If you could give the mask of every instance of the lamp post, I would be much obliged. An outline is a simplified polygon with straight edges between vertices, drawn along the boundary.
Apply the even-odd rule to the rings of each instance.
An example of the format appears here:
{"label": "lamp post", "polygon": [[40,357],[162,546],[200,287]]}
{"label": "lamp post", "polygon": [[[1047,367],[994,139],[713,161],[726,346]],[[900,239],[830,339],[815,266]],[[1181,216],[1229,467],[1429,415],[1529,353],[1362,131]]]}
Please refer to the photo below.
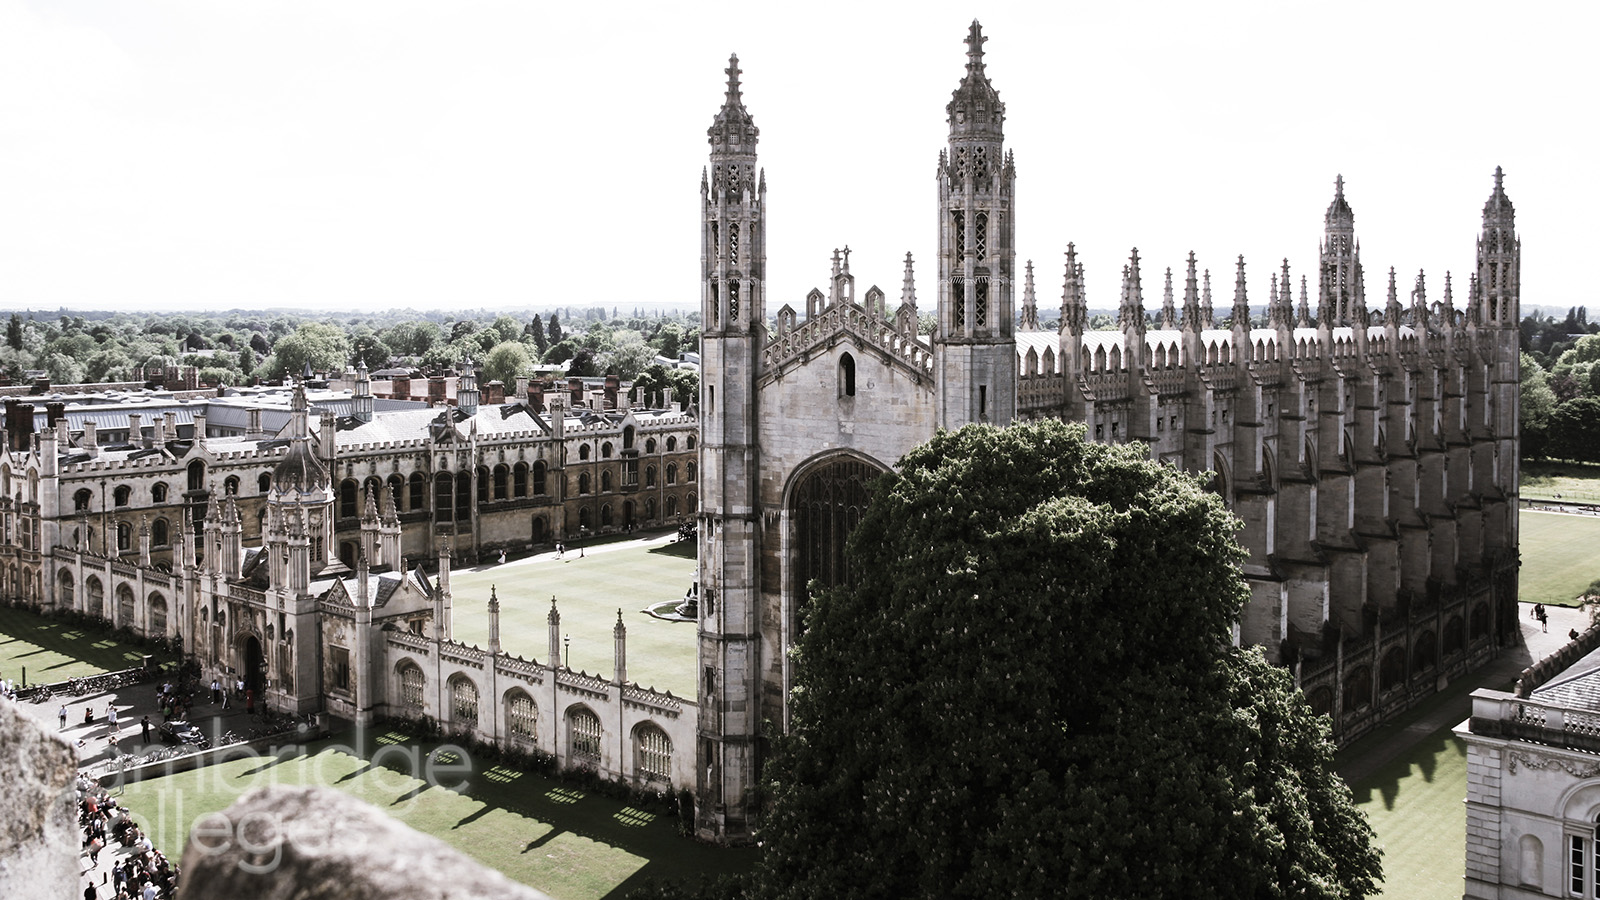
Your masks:
{"label": "lamp post", "polygon": [[570,670],[570,635],[566,635],[563,640],[565,648],[565,667]]}

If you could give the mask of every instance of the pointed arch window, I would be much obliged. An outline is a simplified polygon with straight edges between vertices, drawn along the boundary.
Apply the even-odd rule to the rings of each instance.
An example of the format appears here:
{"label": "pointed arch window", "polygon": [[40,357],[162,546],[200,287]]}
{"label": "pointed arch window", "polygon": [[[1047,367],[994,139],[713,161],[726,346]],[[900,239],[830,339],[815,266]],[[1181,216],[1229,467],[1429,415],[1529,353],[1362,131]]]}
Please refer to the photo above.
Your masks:
{"label": "pointed arch window", "polygon": [[988,294],[989,283],[987,278],[978,278],[975,284],[974,318],[976,327],[986,327],[987,325],[989,299]]}
{"label": "pointed arch window", "polygon": [[966,256],[966,237],[965,216],[963,210],[955,210],[952,214],[953,236],[957,258]]}
{"label": "pointed arch window", "polygon": [[729,230],[728,253],[728,261],[731,266],[739,266],[740,227],[738,223],[731,223]]}
{"label": "pointed arch window", "polygon": [[740,284],[739,280],[735,279],[729,282],[729,321],[733,322],[737,321],[739,317],[740,295]]}
{"label": "pointed arch window", "polygon": [[856,367],[854,357],[846,351],[841,357],[839,366],[838,379],[839,398],[856,396]]}
{"label": "pointed arch window", "polygon": [[988,215],[984,212],[978,212],[975,219],[974,240],[976,255],[980,260],[987,257],[987,245]]}

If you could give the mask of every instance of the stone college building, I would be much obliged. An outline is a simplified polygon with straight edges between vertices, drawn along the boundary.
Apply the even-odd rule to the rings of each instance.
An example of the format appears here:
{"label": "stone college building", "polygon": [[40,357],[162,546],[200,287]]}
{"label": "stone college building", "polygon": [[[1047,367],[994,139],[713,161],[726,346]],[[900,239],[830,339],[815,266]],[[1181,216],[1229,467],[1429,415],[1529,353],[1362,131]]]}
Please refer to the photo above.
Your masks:
{"label": "stone college building", "polygon": [[758,130],[742,98],[737,57],[730,61],[726,98],[709,131],[711,154],[702,181],[702,335],[698,829],[702,835],[740,841],[757,825],[753,796],[767,727],[785,727],[789,657],[811,581],[834,585],[846,577],[845,536],[862,514],[871,480],[940,428],[1051,417],[1083,423],[1094,441],[1147,443],[1153,457],[1206,477],[1242,522],[1251,598],[1237,625],[1238,638],[1294,671],[1314,707],[1331,716],[1335,736],[1346,741],[1492,657],[1516,632],[1520,246],[1499,170],[1484,212],[1463,308],[1456,308],[1450,275],[1432,302],[1420,272],[1404,301],[1391,268],[1385,295],[1369,302],[1351,208],[1340,179],[1326,213],[1315,280],[1300,275],[1298,298],[1288,261],[1272,276],[1264,320],[1252,321],[1241,256],[1229,308],[1215,312],[1210,277],[1190,254],[1177,287],[1168,268],[1159,311],[1147,311],[1137,250],[1123,270],[1117,330],[1089,331],[1083,272],[1068,245],[1058,329],[1041,330],[1031,264],[1018,270],[1013,216],[1016,168],[1003,139],[1005,107],[985,72],[981,29],[972,23],[965,72],[946,110],[950,136],[937,161],[939,247],[932,283],[937,324],[931,336],[921,335],[910,254],[896,305],[876,285],[858,293],[847,253],[836,253],[825,286],[772,310],[766,292],[767,183],[757,161]]}

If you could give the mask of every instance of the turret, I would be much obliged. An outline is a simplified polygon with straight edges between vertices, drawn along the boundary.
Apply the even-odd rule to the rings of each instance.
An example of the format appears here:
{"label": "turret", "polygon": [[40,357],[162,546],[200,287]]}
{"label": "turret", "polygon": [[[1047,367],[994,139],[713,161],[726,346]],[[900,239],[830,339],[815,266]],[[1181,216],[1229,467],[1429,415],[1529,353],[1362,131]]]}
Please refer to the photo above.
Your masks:
{"label": "turret", "polygon": [[737,55],[730,57],[725,101],[707,134],[712,150],[708,177],[703,174],[702,189],[703,226],[702,243],[703,288],[702,295],[702,319],[706,333],[754,333],[764,329],[765,197],[764,172],[758,172],[756,154],[759,132],[742,101]]}
{"label": "turret", "polygon": [[1359,255],[1359,244],[1354,237],[1353,212],[1343,194],[1342,174],[1336,178],[1336,192],[1325,216],[1325,236],[1320,248],[1320,282],[1318,316],[1330,320],[1330,326],[1357,326],[1365,323],[1365,304]]}
{"label": "turret", "polygon": [[1503,188],[1503,171],[1496,166],[1493,191],[1484,208],[1482,229],[1477,245],[1476,295],[1468,301],[1478,306],[1478,318],[1485,328],[1519,329],[1520,309],[1520,240],[1515,233],[1515,210]]}
{"label": "turret", "polygon": [[352,399],[352,414],[354,418],[363,423],[369,423],[373,420],[374,412],[374,400],[371,390],[368,370],[364,362],[358,359],[356,367],[356,375]]}
{"label": "turret", "polygon": [[939,208],[939,305],[934,344],[937,384],[937,425],[954,429],[974,421],[1007,425],[1015,415],[1017,372],[1013,312],[1015,162],[1002,148],[1005,107],[984,71],[982,27],[974,20],[969,31],[966,72],[947,107],[948,147],[941,154],[936,178]]}
{"label": "turret", "polygon": [[480,401],[480,394],[477,384],[475,366],[469,357],[463,360],[458,370],[457,406],[466,416],[475,416],[478,410]]}

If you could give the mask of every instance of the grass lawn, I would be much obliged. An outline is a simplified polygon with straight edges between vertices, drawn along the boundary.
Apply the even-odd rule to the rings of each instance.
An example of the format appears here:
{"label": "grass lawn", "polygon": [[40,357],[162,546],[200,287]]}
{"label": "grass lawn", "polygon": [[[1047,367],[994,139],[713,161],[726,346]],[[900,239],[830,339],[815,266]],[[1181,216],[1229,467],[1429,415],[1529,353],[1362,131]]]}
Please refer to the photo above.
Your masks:
{"label": "grass lawn", "polygon": [[[274,784],[332,786],[371,804],[413,828],[436,837],[481,862],[560,900],[620,897],[649,879],[697,879],[704,873],[743,872],[754,864],[756,851],[713,848],[680,836],[671,813],[660,806],[642,809],[530,773],[475,764],[464,782],[445,788],[416,777],[435,745],[413,743],[407,735],[381,729],[369,734],[371,755],[354,752],[354,733],[287,749],[275,757],[247,756],[198,770],[130,784],[122,798],[157,846],[172,855],[180,853],[191,827],[198,817],[225,808],[248,789]],[[460,775],[437,779],[452,784]]]}
{"label": "grass lawn", "polygon": [[1600,578],[1600,556],[1594,552],[1600,544],[1600,517],[1595,517],[1523,510],[1520,514],[1520,545],[1522,565],[1519,576],[1519,601],[1527,603],[1541,602],[1552,605],[1577,606],[1577,599],[1594,579]]}
{"label": "grass lawn", "polygon": [[539,557],[451,571],[452,631],[456,640],[485,647],[488,641],[487,601],[492,584],[501,605],[501,646],[509,653],[546,662],[549,655],[547,618],[552,594],[557,598],[563,637],[570,636],[570,666],[609,678],[613,672],[613,633],[619,607],[627,630],[627,676],[630,681],[692,699],[696,691],[696,624],[659,620],[641,611],[653,603],[681,599],[696,577],[695,542],[675,542],[666,535],[643,546],[636,542],[587,545],[583,558],[570,548],[564,560]]}
{"label": "grass lawn", "polygon": [[117,671],[141,664],[146,651],[135,645],[124,643],[109,635],[12,607],[0,607],[0,676],[22,681],[25,666],[27,683],[52,682],[110,671]]}
{"label": "grass lawn", "polygon": [[1385,880],[1380,896],[1397,900],[1458,900],[1463,890],[1467,775],[1465,743],[1444,726],[1416,745],[1412,751],[1390,762],[1364,781],[1351,785],[1356,802],[1367,816],[1384,851],[1382,863]]}
{"label": "grass lawn", "polygon": [[1521,465],[1520,494],[1523,498],[1536,499],[1555,499],[1558,493],[1563,500],[1583,502],[1600,502],[1600,465],[1569,462],[1541,461],[1523,461]]}

